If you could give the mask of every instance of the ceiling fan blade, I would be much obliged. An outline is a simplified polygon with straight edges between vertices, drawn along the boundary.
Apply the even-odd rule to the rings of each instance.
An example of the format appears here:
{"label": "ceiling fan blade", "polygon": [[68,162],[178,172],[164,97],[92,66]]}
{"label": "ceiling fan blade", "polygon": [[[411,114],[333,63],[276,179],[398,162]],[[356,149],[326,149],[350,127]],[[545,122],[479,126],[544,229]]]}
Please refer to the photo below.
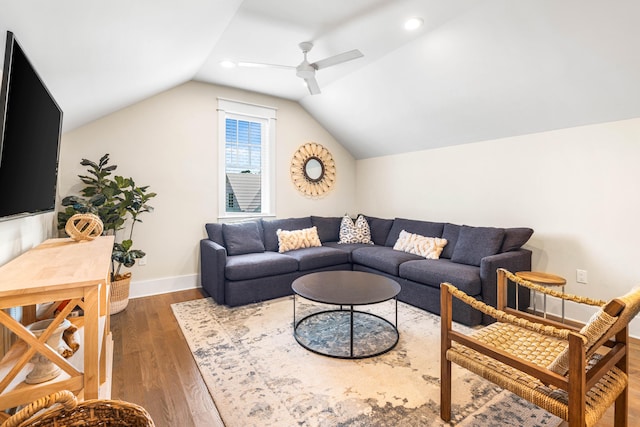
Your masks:
{"label": "ceiling fan blade", "polygon": [[236,64],[240,67],[259,68],[273,68],[290,69],[294,69],[297,67],[293,66],[274,64],[265,63],[247,62],[239,62]]}
{"label": "ceiling fan blade", "polygon": [[315,95],[321,93],[318,83],[315,77],[310,77],[305,79],[306,84],[311,95]]}
{"label": "ceiling fan blade", "polygon": [[316,62],[311,65],[317,70],[328,67],[359,58],[365,56],[357,49],[355,49],[350,51],[339,54]]}

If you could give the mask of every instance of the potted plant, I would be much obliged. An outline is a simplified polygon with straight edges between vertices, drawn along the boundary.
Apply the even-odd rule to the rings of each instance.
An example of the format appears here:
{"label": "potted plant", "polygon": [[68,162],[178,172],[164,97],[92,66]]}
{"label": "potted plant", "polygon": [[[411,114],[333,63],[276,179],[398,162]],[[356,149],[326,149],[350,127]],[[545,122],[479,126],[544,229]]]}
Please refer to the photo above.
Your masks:
{"label": "potted plant", "polygon": [[[77,213],[93,213],[101,218],[104,228],[103,234],[112,234],[116,236],[112,254],[111,277],[111,313],[114,314],[125,309],[128,303],[131,272],[121,273],[122,266],[129,268],[135,265],[136,261],[146,255],[142,250],[133,249],[133,232],[137,223],[142,222],[140,215],[154,210],[147,202],[157,194],[148,191],[148,186],[138,187],[133,179],[120,176],[111,177],[112,172],[116,170],[117,165],[109,165],[109,154],[104,154],[97,163],[83,158],[80,165],[87,166],[88,175],[78,175],[85,186],[78,195],[67,196],[61,201],[66,210],[58,213],[58,228],[63,230],[70,217]],[[126,238],[118,239],[121,231],[126,234]]]}

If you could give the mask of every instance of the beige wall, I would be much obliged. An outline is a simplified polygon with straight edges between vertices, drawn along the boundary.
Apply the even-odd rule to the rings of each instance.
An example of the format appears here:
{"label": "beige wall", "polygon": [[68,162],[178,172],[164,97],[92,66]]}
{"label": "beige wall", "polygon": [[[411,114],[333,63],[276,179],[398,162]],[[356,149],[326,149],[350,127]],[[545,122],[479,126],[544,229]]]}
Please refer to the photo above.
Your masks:
{"label": "beige wall", "polygon": [[[357,199],[359,210],[369,214],[384,217],[399,216],[463,224],[505,227],[526,225],[536,231],[526,246],[533,251],[533,269],[555,273],[567,278],[567,291],[606,300],[626,292],[640,282],[638,263],[640,235],[640,167],[640,119],[629,120],[555,131],[358,161],[357,166]],[[567,306],[567,317],[587,320],[590,313]],[[576,269],[588,270],[588,284],[576,284]],[[550,311],[560,313],[560,306],[548,299]],[[634,322],[634,336],[640,336],[640,318]],[[384,203],[380,203],[380,194],[384,194]]]}
{"label": "beige wall", "polygon": [[[64,135],[60,157],[60,194],[64,196],[79,190],[77,175],[85,171],[79,163],[82,157],[96,160],[107,151],[110,155],[113,163],[118,165],[117,173],[134,177],[138,185],[148,185],[159,195],[150,203],[156,210],[142,218],[144,222],[135,227],[134,245],[148,253],[147,266],[134,266],[134,281],[150,281],[187,276],[192,277],[199,271],[199,240],[205,236],[204,223],[217,221],[218,203],[217,97],[249,102],[277,108],[276,188],[276,208],[278,217],[311,215],[341,215],[345,212],[355,212],[355,159],[295,102],[197,82],[189,82],[98,120]],[[333,154],[337,169],[337,186],[325,198],[318,200],[307,199],[297,192],[289,178],[289,162],[298,146],[309,141],[315,141],[327,147]]]}

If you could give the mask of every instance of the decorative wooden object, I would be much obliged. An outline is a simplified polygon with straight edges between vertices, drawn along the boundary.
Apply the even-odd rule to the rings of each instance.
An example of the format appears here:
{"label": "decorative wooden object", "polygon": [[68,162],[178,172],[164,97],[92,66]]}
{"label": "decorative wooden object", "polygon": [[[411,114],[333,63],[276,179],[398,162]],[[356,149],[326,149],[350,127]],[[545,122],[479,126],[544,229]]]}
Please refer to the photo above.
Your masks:
{"label": "decorative wooden object", "polygon": [[312,198],[318,198],[322,197],[334,187],[336,179],[336,170],[335,163],[329,151],[320,144],[312,142],[302,145],[294,154],[291,163],[290,172],[291,178],[295,187],[306,196]]}
{"label": "decorative wooden object", "polygon": [[76,214],[69,218],[65,226],[65,231],[73,240],[80,241],[90,241],[101,235],[103,231],[103,223],[100,218],[96,215],[88,213],[81,214]]}
{"label": "decorative wooden object", "polygon": [[[81,244],[69,238],[48,240],[21,255],[0,268],[0,322],[20,338],[0,362],[0,410],[26,404],[56,391],[65,389],[78,393],[83,392],[85,400],[98,398],[101,390],[109,389],[107,378],[108,351],[111,347],[109,316],[109,281],[111,254],[114,241],[114,236],[101,236],[91,241]],[[1,309],[60,301],[71,300],[54,318],[50,325],[38,339],[22,325]],[[46,340],[78,304],[84,310],[84,317],[71,320],[80,328],[77,334],[82,340],[80,350],[67,360],[46,344]],[[55,363],[63,371],[56,379],[35,385],[26,385],[24,380],[30,369],[26,365],[37,352]]]}

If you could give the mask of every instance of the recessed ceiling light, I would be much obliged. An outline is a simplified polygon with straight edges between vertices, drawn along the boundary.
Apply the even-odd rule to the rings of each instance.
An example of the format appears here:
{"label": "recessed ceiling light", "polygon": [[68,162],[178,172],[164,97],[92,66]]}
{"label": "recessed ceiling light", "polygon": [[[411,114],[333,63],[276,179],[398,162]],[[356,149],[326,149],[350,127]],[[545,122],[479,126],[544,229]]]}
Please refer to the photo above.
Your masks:
{"label": "recessed ceiling light", "polygon": [[405,30],[410,31],[416,30],[422,26],[424,22],[422,18],[417,17],[413,17],[404,22],[404,26]]}
{"label": "recessed ceiling light", "polygon": [[220,62],[220,65],[225,68],[233,68],[237,65],[232,61],[228,60],[224,60]]}

